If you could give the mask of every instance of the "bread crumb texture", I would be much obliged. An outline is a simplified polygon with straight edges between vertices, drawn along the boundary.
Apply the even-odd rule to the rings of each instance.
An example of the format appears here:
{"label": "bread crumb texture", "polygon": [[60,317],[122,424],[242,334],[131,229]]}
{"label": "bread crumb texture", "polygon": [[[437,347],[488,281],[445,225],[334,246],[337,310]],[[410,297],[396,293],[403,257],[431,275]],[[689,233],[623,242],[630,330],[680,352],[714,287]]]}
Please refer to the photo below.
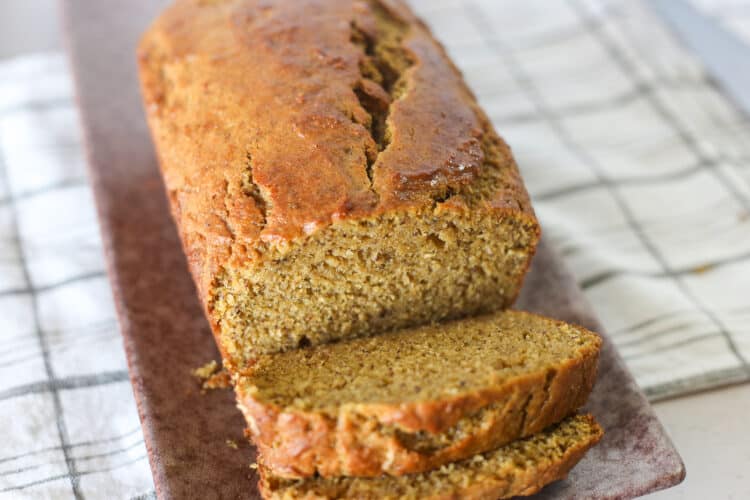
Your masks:
{"label": "bread crumb texture", "polygon": [[489,315],[393,332],[374,337],[358,339],[259,357],[250,377],[242,377],[244,384],[253,384],[255,397],[286,409],[318,410],[334,415],[344,404],[397,404],[434,400],[495,386],[520,375],[539,370],[544,372],[566,360],[581,358],[590,352],[597,352],[600,343],[599,336],[581,328],[521,311],[507,311]]}
{"label": "bread crumb texture", "polygon": [[582,328],[519,311],[505,311],[483,316],[269,355],[260,356],[252,370],[237,378],[236,387],[239,404],[250,426],[250,434],[264,456],[265,465],[277,476],[292,477],[352,475],[357,476],[395,475],[423,471],[488,450],[539,431],[573,413],[585,403],[595,380],[600,343],[599,336]]}

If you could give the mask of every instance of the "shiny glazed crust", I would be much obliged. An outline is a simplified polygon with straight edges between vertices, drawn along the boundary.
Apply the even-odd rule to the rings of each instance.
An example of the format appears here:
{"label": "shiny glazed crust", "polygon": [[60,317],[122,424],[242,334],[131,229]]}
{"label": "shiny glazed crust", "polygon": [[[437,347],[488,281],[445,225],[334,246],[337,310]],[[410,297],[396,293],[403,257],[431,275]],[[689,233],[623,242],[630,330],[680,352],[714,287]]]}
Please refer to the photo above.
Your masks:
{"label": "shiny glazed crust", "polygon": [[[431,34],[400,0],[297,0],[290,2],[259,0],[178,0],[156,20],[139,44],[139,68],[145,106],[175,220],[203,305],[210,309],[211,287],[221,269],[263,260],[270,247],[281,248],[340,221],[372,218],[387,212],[423,212],[438,204],[448,211],[482,210],[489,217],[515,217],[534,227],[536,219],[509,148],[498,137],[460,75]],[[351,41],[356,33],[372,34],[379,15],[402,29],[408,66],[403,72],[404,88],[400,97],[387,96],[362,74],[363,49]],[[492,191],[476,205],[470,204],[464,190],[482,181],[484,154],[481,141],[489,136],[501,142],[501,171]],[[371,131],[367,99],[387,106],[388,138]]]}
{"label": "shiny glazed crust", "polygon": [[[591,333],[591,342],[582,347],[579,355],[544,369],[511,378],[483,389],[434,400],[396,404],[380,404],[342,403],[335,413],[311,410],[283,409],[274,404],[256,399],[253,387],[240,379],[235,387],[239,406],[250,426],[247,433],[257,446],[267,469],[276,477],[297,478],[319,475],[323,477],[348,476],[374,477],[382,474],[399,475],[422,472],[493,449],[520,438],[535,434],[573,413],[585,403],[595,382],[600,345],[599,337]],[[419,447],[419,443],[452,430],[456,425],[468,429],[436,446]]]}

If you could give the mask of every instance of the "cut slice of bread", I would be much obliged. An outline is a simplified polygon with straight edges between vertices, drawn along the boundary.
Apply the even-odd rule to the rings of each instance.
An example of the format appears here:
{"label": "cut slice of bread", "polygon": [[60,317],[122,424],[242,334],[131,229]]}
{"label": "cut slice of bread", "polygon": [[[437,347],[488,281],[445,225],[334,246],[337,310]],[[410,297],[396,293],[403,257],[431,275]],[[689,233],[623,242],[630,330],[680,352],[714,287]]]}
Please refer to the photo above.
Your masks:
{"label": "cut slice of bread", "polygon": [[565,478],[570,469],[578,463],[588,449],[598,442],[603,434],[602,429],[589,414],[570,417],[553,427],[527,438],[512,442],[500,448],[425,473],[395,477],[359,478],[346,477],[330,478],[314,478],[299,480],[274,478],[263,464],[259,464],[261,476],[259,487],[265,499],[340,499],[349,498],[361,500],[412,499],[497,499],[533,494],[549,483]]}
{"label": "cut slice of bread", "polygon": [[402,475],[430,470],[498,447],[519,438],[532,435],[565,418],[585,403],[596,376],[600,337],[582,328],[520,311],[506,311],[478,317],[260,357],[253,368],[234,379],[239,405],[248,422],[250,436],[258,447],[265,465],[275,476],[288,478],[354,476]]}

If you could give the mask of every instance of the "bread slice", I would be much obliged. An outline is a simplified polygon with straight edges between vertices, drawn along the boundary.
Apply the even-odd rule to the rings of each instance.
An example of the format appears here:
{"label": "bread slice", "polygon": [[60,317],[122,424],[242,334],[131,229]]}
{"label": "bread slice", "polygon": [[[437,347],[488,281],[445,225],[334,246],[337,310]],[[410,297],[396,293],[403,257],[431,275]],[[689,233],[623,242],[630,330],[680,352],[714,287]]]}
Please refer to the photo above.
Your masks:
{"label": "bread slice", "polygon": [[527,438],[515,441],[493,451],[488,452],[420,474],[394,477],[360,478],[345,477],[292,480],[273,477],[263,463],[259,464],[261,476],[259,487],[265,499],[341,499],[348,498],[361,500],[420,499],[497,499],[534,494],[547,484],[566,477],[568,473],[580,460],[588,449],[597,443],[603,434],[602,429],[589,414],[570,417],[553,427]]}
{"label": "bread slice", "polygon": [[497,134],[442,48],[403,1],[367,0],[222,0],[178,0],[159,17],[144,36],[139,47],[139,67],[145,105],[171,207],[198,290],[228,368],[240,367],[258,355],[507,308],[516,296],[539,236],[539,227],[509,147]]}
{"label": "bread slice", "polygon": [[249,423],[249,433],[263,456],[264,465],[276,476],[291,478],[318,475],[322,477],[396,475],[426,471],[486,451],[541,430],[571,414],[586,401],[596,375],[600,338],[587,330],[525,312],[507,311],[478,317],[260,357],[254,367],[235,382],[239,405]]}

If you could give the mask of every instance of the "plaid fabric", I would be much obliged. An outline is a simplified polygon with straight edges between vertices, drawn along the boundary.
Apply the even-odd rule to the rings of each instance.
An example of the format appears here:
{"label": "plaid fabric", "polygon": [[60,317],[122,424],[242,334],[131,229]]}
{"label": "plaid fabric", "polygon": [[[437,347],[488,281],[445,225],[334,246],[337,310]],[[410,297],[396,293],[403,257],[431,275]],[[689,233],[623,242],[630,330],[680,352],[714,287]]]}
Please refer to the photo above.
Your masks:
{"label": "plaid fabric", "polygon": [[726,29],[750,44],[750,1],[746,0],[692,0],[692,3],[704,14],[715,19]]}
{"label": "plaid fabric", "polygon": [[[411,2],[446,45],[489,115],[514,149],[547,236],[566,258],[641,385],[653,399],[750,378],[750,305],[745,288],[750,281],[750,124],[724,97],[699,65],[655,18],[645,3],[628,0],[597,1],[415,0]],[[5,432],[0,457],[0,498],[152,498],[154,492],[102,260],[90,190],[85,181],[79,130],[67,71],[61,55],[40,55],[0,64],[0,424]]]}
{"label": "plaid fabric", "polygon": [[414,3],[453,56],[495,124],[514,149],[544,231],[567,261],[642,387],[652,400],[725,383],[750,379],[750,327],[750,306],[743,285],[750,282],[750,122],[717,90],[698,62],[685,51],[644,2],[619,0],[601,1],[518,2],[489,0],[434,0]]}
{"label": "plaid fabric", "polygon": [[68,70],[61,55],[40,55],[0,64],[0,427],[3,437],[0,452],[0,498],[130,498],[150,492],[153,485],[106,276],[91,192],[86,182],[81,139]]}

